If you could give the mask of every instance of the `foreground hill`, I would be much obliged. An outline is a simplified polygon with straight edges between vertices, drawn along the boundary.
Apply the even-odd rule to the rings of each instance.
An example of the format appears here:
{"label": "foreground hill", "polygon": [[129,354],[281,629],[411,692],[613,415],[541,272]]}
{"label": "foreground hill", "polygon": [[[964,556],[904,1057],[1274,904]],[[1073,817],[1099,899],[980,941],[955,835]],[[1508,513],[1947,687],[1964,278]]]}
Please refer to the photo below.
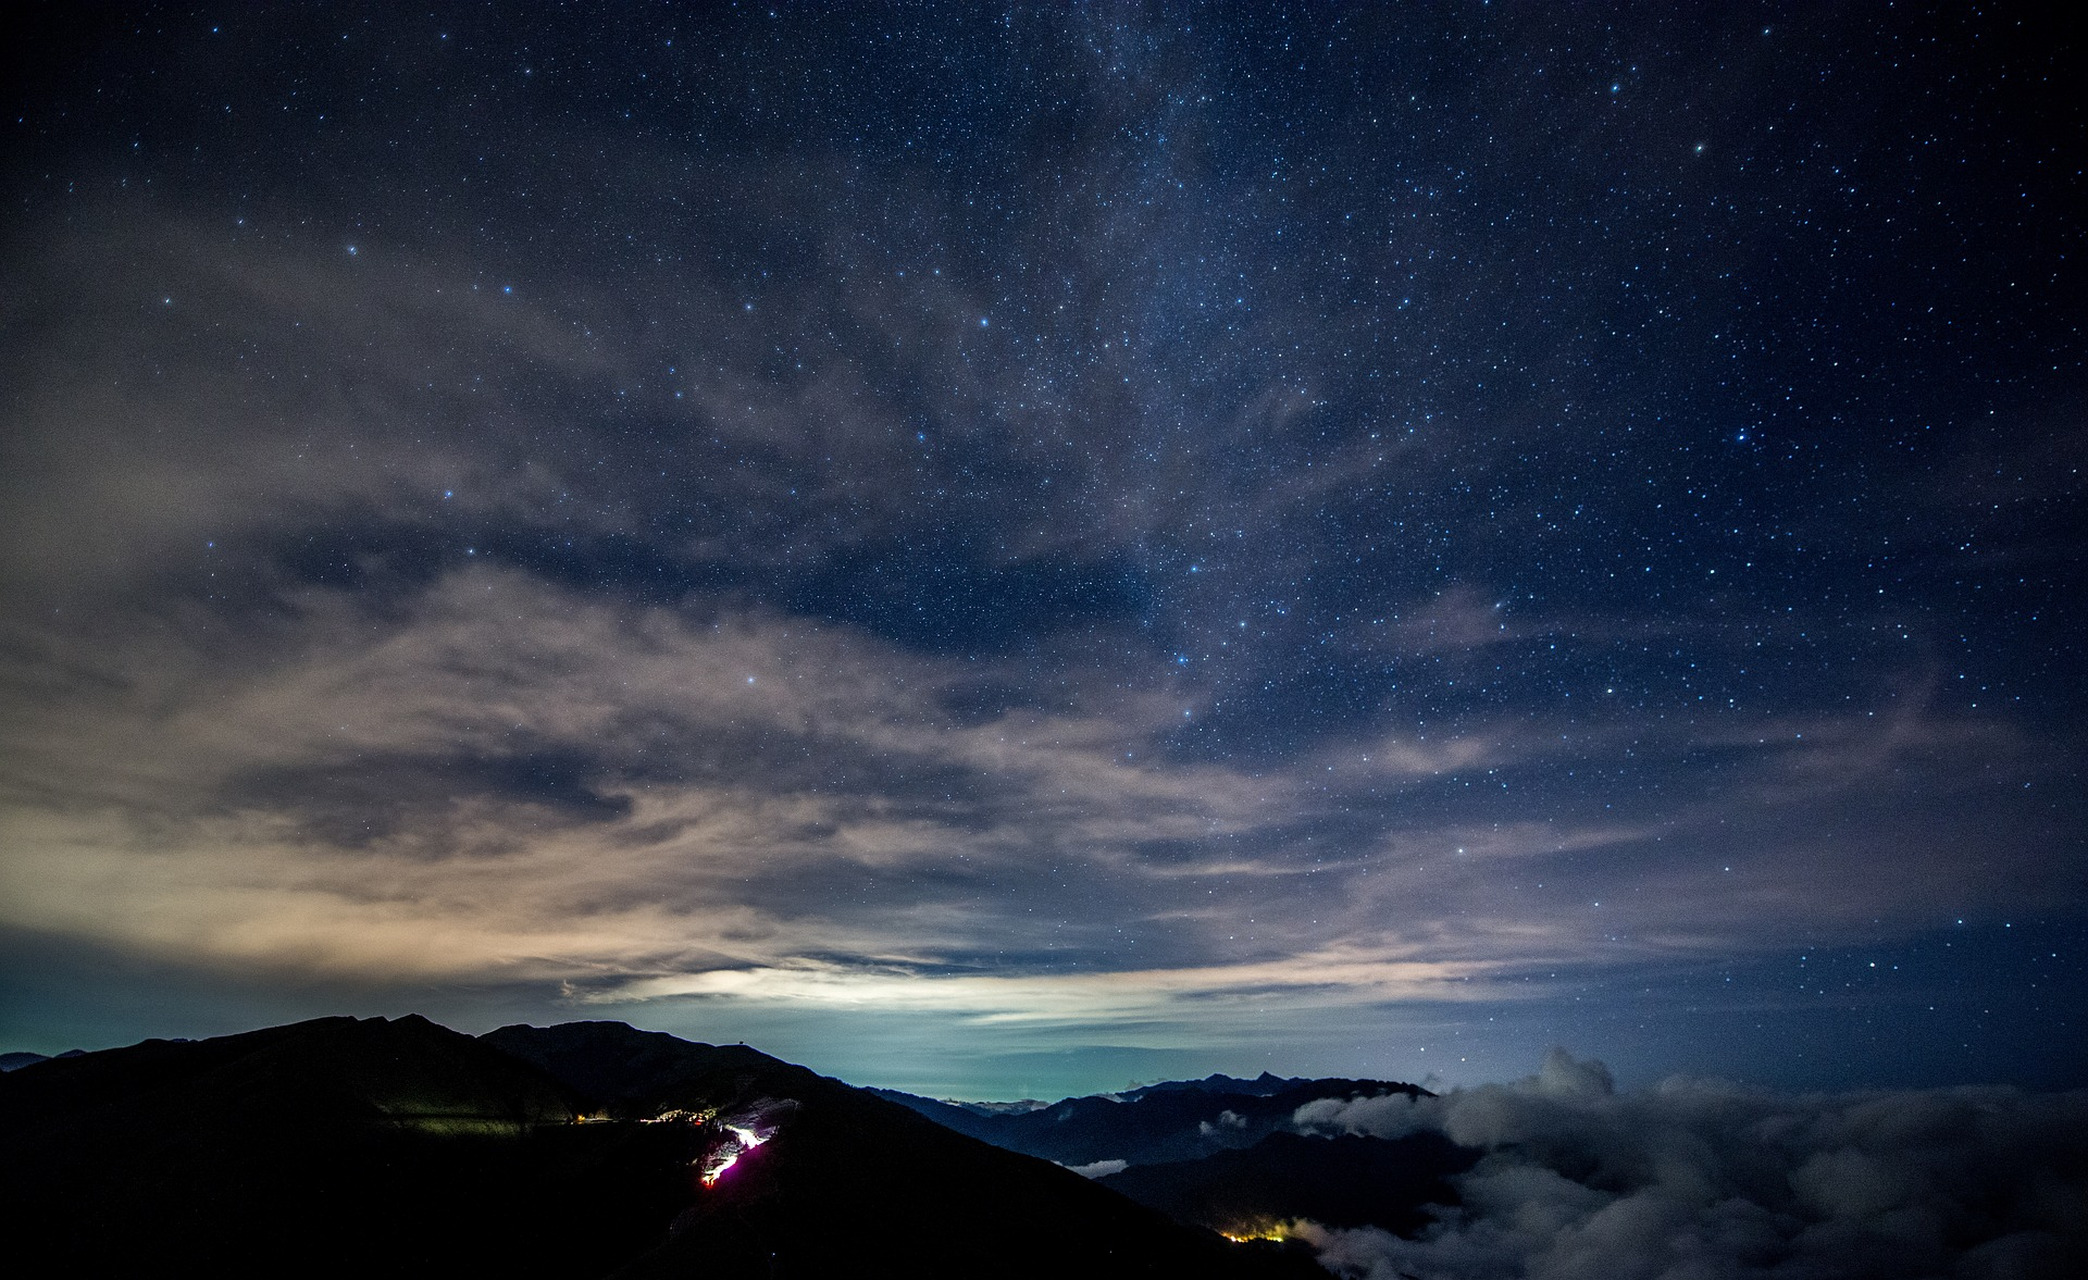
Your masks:
{"label": "foreground hill", "polygon": [[652,1276],[1117,1276],[1310,1277],[1324,1274],[1298,1256],[1233,1246],[1054,1166],[950,1132],[897,1105],[741,1046],[711,1047],[609,1023],[507,1028],[476,1040],[416,1018],[329,1019],[192,1043],[159,1042],[32,1064],[0,1077],[0,1131],[9,1134],[0,1192],[10,1239],[35,1239],[56,1274]]}
{"label": "foreground hill", "polygon": [[627,1117],[681,1110],[712,1112],[714,1126],[735,1134],[729,1152],[750,1134],[760,1145],[742,1151],[676,1221],[670,1238],[621,1274],[635,1277],[723,1273],[798,1275],[1275,1276],[1324,1277],[1303,1259],[1240,1250],[1208,1232],[1193,1231],[1050,1163],[1015,1155],[943,1128],[885,1099],[740,1047],[706,1047],[614,1023],[588,1023],[549,1028],[503,1028],[485,1039]]}

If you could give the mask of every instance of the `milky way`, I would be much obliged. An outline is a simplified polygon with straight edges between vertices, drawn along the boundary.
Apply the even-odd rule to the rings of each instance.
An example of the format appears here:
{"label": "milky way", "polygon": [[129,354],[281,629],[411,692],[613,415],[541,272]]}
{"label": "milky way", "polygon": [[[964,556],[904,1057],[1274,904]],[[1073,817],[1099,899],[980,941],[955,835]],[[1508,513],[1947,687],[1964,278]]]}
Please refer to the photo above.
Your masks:
{"label": "milky way", "polygon": [[1676,1069],[1801,1085],[2082,1082],[2084,848],[2082,655],[2084,118],[2073,38],[1998,12],[1455,4],[1409,9],[623,8],[579,16],[334,7],[161,11],[37,33],[10,74],[1,244],[0,1039],[44,1051],[326,1012],[423,1010],[460,1026],[598,1016],[762,1047],[858,1078],[971,1096],[1084,1089],[1207,1069],[1475,1081],[1519,1073],[1551,1042],[1601,1054],[1629,1081]]}

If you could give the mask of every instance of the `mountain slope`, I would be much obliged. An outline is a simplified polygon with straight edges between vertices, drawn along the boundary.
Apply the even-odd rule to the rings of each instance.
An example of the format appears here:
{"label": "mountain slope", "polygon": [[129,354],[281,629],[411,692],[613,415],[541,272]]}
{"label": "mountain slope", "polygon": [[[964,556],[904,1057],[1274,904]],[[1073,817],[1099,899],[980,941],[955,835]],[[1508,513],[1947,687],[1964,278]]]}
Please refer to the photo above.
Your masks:
{"label": "mountain slope", "polygon": [[713,1130],[756,1130],[761,1144],[745,1150],[681,1216],[670,1239],[620,1274],[631,1277],[672,1276],[722,1266],[783,1275],[1002,1276],[1322,1276],[1302,1259],[1241,1250],[1206,1232],[1189,1229],[1053,1165],[1004,1151],[945,1129],[897,1104],[741,1047],[700,1046],[614,1024],[594,1023],[544,1029],[504,1028],[485,1039],[630,1116],[676,1110],[711,1116]]}
{"label": "mountain slope", "polygon": [[742,1046],[709,1047],[606,1023],[506,1029],[476,1040],[412,1016],[396,1020],[334,1018],[192,1043],[159,1042],[35,1063],[0,1077],[0,1124],[10,1155],[0,1166],[0,1228],[16,1241],[34,1239],[55,1273],[87,1275],[339,1276],[666,1277],[1081,1275],[1306,1278],[1322,1274],[1295,1256],[1236,1247],[1053,1166],[952,1133],[903,1108]]}
{"label": "mountain slope", "polygon": [[601,1274],[643,1252],[683,1201],[691,1138],[649,1126],[618,1132],[571,1124],[578,1098],[542,1072],[422,1018],[396,1020],[332,1018],[191,1043],[161,1041],[34,1064],[0,1078],[0,1132],[7,1132],[10,1158],[0,1170],[0,1205],[16,1240],[32,1235],[67,1274],[139,1274],[163,1270],[230,1275],[430,1274],[450,1270],[576,1275]]}

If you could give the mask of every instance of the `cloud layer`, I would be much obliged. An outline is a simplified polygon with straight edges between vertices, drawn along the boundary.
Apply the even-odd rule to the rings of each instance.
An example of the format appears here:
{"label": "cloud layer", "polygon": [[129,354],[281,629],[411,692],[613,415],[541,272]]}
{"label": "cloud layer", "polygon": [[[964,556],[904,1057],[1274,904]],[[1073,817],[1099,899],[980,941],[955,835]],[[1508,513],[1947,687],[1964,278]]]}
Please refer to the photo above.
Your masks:
{"label": "cloud layer", "polygon": [[1331,1271],[1360,1280],[1476,1280],[1497,1277],[1693,1280],[1698,1277],[2059,1277],[2088,1247],[2088,1093],[2038,1094],[1978,1089],[1783,1096],[1706,1080],[1672,1079],[1653,1089],[1617,1094],[1605,1066],[1554,1050],[1538,1075],[1515,1085],[1490,1085],[1433,1098],[1326,1099],[1301,1108],[1294,1120],[1307,1132],[1354,1132],[1393,1137],[1429,1128],[1488,1153],[1473,1170],[1456,1179],[1463,1202],[1411,1241],[1380,1230],[1300,1227]]}

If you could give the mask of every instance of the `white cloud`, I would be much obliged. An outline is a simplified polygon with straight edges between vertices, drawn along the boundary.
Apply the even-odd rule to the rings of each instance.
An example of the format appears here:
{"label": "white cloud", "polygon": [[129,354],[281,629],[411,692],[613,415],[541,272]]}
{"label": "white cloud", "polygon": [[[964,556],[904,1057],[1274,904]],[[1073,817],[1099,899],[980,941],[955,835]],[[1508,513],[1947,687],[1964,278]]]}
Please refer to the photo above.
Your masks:
{"label": "white cloud", "polygon": [[1530,1277],[1534,1280],[1694,1280],[1699,1277],[2061,1276],[2088,1245],[2088,1093],[2032,1095],[2004,1088],[1787,1096],[1706,1081],[1676,1079],[1648,1091],[1616,1094],[1605,1066],[1553,1050],[1539,1075],[1512,1086],[1491,1085],[1423,1100],[1325,1099],[1300,1108],[1294,1120],[1305,1131],[1341,1130],[1393,1137],[1431,1128],[1487,1154],[1455,1182],[1463,1199],[1414,1240],[1376,1230],[1302,1226],[1331,1271],[1360,1280]]}

